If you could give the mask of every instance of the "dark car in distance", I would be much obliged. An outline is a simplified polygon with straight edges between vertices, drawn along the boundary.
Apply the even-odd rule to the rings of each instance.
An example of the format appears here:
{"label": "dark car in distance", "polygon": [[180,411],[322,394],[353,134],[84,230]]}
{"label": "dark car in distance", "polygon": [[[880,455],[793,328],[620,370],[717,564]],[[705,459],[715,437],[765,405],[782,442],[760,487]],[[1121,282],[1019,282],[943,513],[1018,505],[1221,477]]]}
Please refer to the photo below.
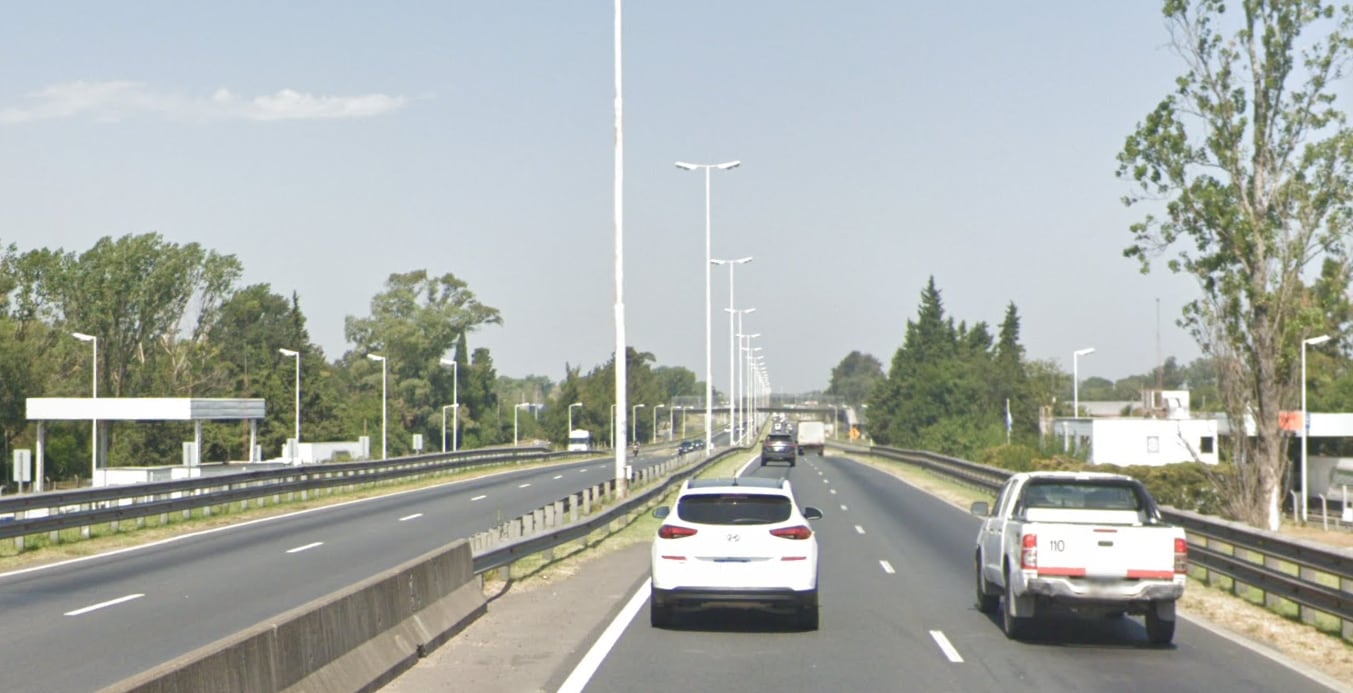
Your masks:
{"label": "dark car in distance", "polygon": [[763,466],[772,461],[779,461],[788,462],[791,467],[795,466],[797,454],[797,444],[792,434],[773,432],[766,437],[762,443],[760,464]]}

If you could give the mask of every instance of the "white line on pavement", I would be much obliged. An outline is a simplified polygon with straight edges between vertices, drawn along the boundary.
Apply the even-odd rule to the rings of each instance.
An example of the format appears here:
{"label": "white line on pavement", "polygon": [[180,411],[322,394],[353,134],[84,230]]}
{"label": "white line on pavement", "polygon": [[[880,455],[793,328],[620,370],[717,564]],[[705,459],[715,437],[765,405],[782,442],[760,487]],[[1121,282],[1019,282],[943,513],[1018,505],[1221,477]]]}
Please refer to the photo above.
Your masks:
{"label": "white line on pavement", "polygon": [[889,574],[893,574],[896,572],[890,562],[886,560],[880,560],[879,562],[883,569],[885,573]]}
{"label": "white line on pavement", "polygon": [[837,490],[835,489],[831,489],[830,488],[829,493],[833,495],[837,494]]}
{"label": "white line on pavement", "polygon": [[859,525],[855,525],[855,529],[857,533],[862,535],[866,533],[863,527]]}
{"label": "white line on pavement", "polygon": [[469,500],[473,501],[471,502],[481,500],[487,497],[487,495],[480,495],[473,497]]}
{"label": "white line on pavement", "polygon": [[314,542],[309,544],[293,548],[286,551],[286,553],[291,554],[297,553],[321,546],[324,542]]}
{"label": "white line on pavement", "polygon": [[842,511],[848,511],[848,509],[847,505],[842,504],[840,507]]}
{"label": "white line on pavement", "polygon": [[423,513],[417,513],[409,515],[399,518],[398,522],[404,522],[409,520],[416,519],[423,516]]}
{"label": "white line on pavement", "polygon": [[144,594],[138,593],[103,602],[65,613],[66,616],[77,616],[110,606],[137,599],[145,596]]}
{"label": "white line on pavement", "polygon": [[529,483],[524,483],[519,485],[518,488],[526,488],[531,486],[531,483],[527,482]]}
{"label": "white line on pavement", "polygon": [[558,480],[563,478],[563,476],[561,475],[557,475],[551,478],[554,480]]}
{"label": "white line on pavement", "polygon": [[955,663],[963,663],[963,659],[956,649],[947,638],[941,630],[930,630],[930,634],[950,662]]}
{"label": "white line on pavement", "polygon": [[559,688],[559,693],[578,693],[583,690],[636,614],[648,599],[651,593],[651,581],[644,581],[622,610],[608,626]]}

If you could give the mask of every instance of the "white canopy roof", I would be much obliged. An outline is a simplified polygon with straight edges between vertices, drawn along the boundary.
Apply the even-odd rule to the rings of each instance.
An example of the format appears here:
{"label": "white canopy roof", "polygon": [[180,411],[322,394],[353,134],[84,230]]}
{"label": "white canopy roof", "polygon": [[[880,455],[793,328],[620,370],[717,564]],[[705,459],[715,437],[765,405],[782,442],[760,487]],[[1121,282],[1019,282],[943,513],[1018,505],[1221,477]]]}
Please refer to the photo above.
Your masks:
{"label": "white canopy roof", "polygon": [[27,398],[26,417],[30,420],[93,420],[162,421],[264,419],[266,415],[265,399],[207,398]]}

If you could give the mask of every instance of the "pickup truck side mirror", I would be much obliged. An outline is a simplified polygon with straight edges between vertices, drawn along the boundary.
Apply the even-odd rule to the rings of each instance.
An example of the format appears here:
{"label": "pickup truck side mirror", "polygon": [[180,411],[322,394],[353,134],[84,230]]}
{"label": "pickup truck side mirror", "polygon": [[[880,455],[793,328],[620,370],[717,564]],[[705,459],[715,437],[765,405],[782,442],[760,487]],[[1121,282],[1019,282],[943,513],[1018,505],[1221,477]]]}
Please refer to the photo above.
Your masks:
{"label": "pickup truck side mirror", "polygon": [[989,504],[985,501],[976,501],[969,507],[972,514],[980,516],[988,516],[990,512]]}

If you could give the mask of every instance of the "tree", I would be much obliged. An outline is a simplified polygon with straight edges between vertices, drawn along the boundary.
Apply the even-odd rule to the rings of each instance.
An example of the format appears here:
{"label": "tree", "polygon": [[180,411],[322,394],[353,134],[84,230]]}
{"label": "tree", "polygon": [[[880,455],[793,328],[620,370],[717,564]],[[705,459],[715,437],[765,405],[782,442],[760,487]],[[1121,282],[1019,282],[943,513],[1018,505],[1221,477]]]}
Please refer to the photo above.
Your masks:
{"label": "tree", "polygon": [[[1342,314],[1326,301],[1345,292],[1350,276],[1346,237],[1353,211],[1353,139],[1344,114],[1332,105],[1353,47],[1349,40],[1352,12],[1318,0],[1248,0],[1233,21],[1221,0],[1166,0],[1163,12],[1173,36],[1172,44],[1187,66],[1175,87],[1128,137],[1119,158],[1118,177],[1132,182],[1136,190],[1124,203],[1163,202],[1163,217],[1150,214],[1130,227],[1134,241],[1123,252],[1149,271],[1151,261],[1173,248],[1168,269],[1195,277],[1203,294],[1185,307],[1181,322],[1220,368],[1223,405],[1233,423],[1254,418],[1255,437],[1231,436],[1231,455],[1240,462],[1226,489],[1228,511],[1240,519],[1272,529],[1279,527],[1283,477],[1289,463],[1278,414],[1296,401],[1295,359],[1303,338],[1342,330],[1329,319]],[[1317,262],[1324,264],[1317,278],[1309,277]],[[1236,28],[1226,35],[1227,21]]]}
{"label": "tree", "polygon": [[874,356],[857,351],[852,351],[832,370],[828,387],[825,394],[840,397],[848,404],[860,404],[866,401],[875,386],[886,377],[880,361]]}

